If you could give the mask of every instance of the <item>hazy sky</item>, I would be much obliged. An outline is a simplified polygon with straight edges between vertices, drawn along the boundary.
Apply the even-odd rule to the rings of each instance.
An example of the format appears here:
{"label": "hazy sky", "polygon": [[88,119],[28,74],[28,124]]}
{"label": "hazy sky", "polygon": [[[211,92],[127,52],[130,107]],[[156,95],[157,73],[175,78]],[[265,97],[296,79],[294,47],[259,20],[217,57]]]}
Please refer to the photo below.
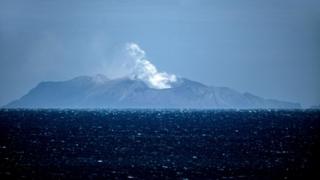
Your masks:
{"label": "hazy sky", "polygon": [[89,0],[37,0],[0,0],[0,106],[25,94],[40,81],[49,80],[65,80],[80,75],[91,75],[110,71],[109,65],[115,58],[115,54],[126,42],[134,42],[144,49],[149,60],[161,70],[214,86],[227,86],[242,92],[249,92],[263,97],[298,102],[307,105],[320,104],[320,0],[222,0],[218,1],[210,0],[163,0],[159,1],[143,0]]}

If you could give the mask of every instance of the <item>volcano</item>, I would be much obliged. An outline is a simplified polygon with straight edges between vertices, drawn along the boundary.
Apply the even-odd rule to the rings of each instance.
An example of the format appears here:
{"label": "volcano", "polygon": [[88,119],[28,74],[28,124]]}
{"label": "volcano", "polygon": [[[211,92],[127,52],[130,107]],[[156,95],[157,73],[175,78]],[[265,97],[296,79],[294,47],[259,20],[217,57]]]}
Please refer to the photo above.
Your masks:
{"label": "volcano", "polygon": [[100,74],[95,76],[80,76],[67,81],[47,82],[42,82],[32,89],[24,96],[6,105],[5,108],[184,108],[227,109],[231,108],[242,109],[279,108],[283,109],[294,108],[300,108],[300,104],[269,99],[262,98],[249,93],[241,93],[228,87],[218,87],[208,86],[201,83],[184,78],[177,78],[176,82],[172,83],[170,88],[160,89],[152,88],[142,80],[129,78],[124,78],[110,79],[105,76]]}

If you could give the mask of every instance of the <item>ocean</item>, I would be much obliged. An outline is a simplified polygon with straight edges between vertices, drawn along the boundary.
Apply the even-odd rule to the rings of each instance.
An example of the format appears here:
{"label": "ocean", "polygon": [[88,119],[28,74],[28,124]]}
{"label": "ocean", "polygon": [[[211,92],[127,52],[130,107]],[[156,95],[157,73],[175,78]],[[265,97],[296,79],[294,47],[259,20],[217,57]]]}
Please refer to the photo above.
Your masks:
{"label": "ocean", "polygon": [[319,170],[320,110],[189,110],[131,109],[123,110],[109,109],[83,109],[79,110],[69,109],[44,109],[40,110],[22,109],[0,109],[0,179],[145,179],[301,179],[315,174]]}

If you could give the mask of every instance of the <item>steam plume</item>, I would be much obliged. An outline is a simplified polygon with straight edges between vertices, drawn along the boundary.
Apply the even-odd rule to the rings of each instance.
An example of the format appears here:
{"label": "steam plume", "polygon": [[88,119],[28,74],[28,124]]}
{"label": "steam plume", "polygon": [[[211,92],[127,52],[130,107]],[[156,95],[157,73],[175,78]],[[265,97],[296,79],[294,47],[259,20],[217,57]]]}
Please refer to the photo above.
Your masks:
{"label": "steam plume", "polygon": [[145,82],[149,87],[157,89],[161,89],[172,88],[171,84],[177,81],[177,77],[173,74],[169,74],[165,72],[158,72],[157,68],[147,59],[146,60],[146,55],[145,51],[140,48],[138,44],[134,43],[127,43],[125,48],[126,58],[129,61],[125,61],[126,63],[122,65],[127,67],[129,73],[129,77],[135,79],[139,79]]}

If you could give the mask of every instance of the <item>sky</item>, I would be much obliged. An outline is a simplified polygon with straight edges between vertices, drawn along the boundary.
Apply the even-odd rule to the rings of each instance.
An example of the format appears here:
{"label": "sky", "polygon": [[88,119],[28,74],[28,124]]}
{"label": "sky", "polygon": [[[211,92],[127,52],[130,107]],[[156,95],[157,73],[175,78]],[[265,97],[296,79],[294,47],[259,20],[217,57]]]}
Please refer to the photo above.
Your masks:
{"label": "sky", "polygon": [[53,81],[66,80],[81,75],[92,75],[100,73],[110,75],[117,72],[117,68],[111,65],[116,61],[121,48],[128,43],[134,43],[143,49],[148,60],[162,72],[167,72],[179,77],[184,77],[213,86],[223,86],[232,88],[241,92],[249,92],[262,97],[301,103],[305,107],[320,105],[320,0],[222,0],[218,1],[212,0],[95,0],[27,0],[0,0],[0,106],[5,104],[24,95],[41,81]]}

